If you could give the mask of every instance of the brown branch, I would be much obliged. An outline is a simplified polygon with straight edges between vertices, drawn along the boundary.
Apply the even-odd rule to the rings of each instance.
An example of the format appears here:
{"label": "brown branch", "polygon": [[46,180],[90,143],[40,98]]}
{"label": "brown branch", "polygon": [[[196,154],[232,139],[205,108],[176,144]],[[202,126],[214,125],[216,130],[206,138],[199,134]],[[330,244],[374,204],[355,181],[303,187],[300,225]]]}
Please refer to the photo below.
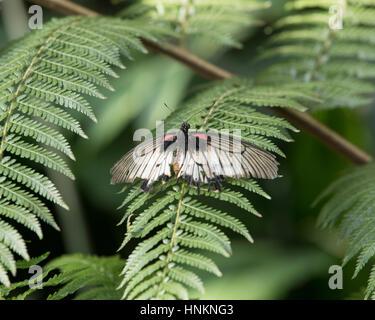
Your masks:
{"label": "brown branch", "polygon": [[[295,126],[309,133],[331,149],[356,165],[361,165],[366,164],[372,161],[372,157],[338,134],[337,133],[307,114],[290,108],[273,108],[275,112],[289,120]],[[213,80],[226,79],[234,77],[235,75],[212,64],[196,56],[182,48],[170,44],[160,45],[144,40],[144,43],[148,48],[168,56],[184,64],[195,71],[202,76],[208,79]],[[91,10],[66,0],[27,0],[30,2],[44,6],[56,11],[64,14],[75,15],[98,16],[99,14]]]}
{"label": "brown branch", "polygon": [[89,9],[77,4],[70,1],[60,0],[26,0],[29,2],[43,6],[66,15],[77,15],[94,16],[98,16],[99,14]]}

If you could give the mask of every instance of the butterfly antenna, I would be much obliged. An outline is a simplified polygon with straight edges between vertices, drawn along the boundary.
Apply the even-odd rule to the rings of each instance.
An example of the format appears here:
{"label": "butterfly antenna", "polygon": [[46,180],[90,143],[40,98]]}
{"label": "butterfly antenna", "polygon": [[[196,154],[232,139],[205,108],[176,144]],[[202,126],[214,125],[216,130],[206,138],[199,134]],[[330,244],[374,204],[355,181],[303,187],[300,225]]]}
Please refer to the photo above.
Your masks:
{"label": "butterfly antenna", "polygon": [[170,108],[169,107],[165,102],[163,105],[165,108],[168,108],[166,109],[172,112],[174,111]]}

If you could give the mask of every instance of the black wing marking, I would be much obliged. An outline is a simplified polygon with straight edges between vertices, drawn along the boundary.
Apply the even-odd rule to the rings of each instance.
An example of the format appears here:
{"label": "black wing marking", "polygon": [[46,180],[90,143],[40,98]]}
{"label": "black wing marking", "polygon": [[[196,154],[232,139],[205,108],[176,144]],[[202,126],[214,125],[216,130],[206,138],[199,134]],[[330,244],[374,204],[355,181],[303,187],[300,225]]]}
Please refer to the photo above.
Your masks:
{"label": "black wing marking", "polygon": [[111,170],[112,177],[111,183],[133,182],[137,178],[145,179],[141,189],[149,192],[153,183],[163,177],[163,182],[171,177],[171,165],[177,164],[178,172],[176,172],[177,178],[185,178],[189,184],[198,186],[202,183],[214,184],[215,189],[221,190],[220,181],[226,177],[239,178],[254,178],[273,179],[278,176],[278,164],[274,155],[251,143],[227,135],[211,133],[189,131],[188,138],[188,146],[186,151],[184,135],[179,139],[175,138],[181,133],[173,133],[147,140],[140,144],[122,157]]}
{"label": "black wing marking", "polygon": [[111,184],[121,183],[125,182],[130,183],[134,181],[143,171],[144,167],[148,164],[150,159],[155,153],[159,153],[160,145],[163,137],[155,137],[157,138],[150,139],[143,142],[128,152],[111,168],[110,172],[112,176],[111,180]]}
{"label": "black wing marking", "polygon": [[133,182],[137,177],[145,180],[142,188],[146,191],[150,190],[153,183],[159,179],[162,176],[167,178],[171,176],[170,166],[173,162],[173,152],[178,146],[175,138],[178,133],[171,133],[164,136],[151,139],[144,141],[124,155],[112,168],[110,172],[112,176],[111,180],[111,184],[122,183],[124,182],[129,183]]}
{"label": "black wing marking", "polygon": [[278,163],[275,159],[274,155],[252,144],[227,135],[214,134],[197,131],[199,132],[189,134],[189,146],[185,157],[178,159],[181,170],[177,176],[187,179],[188,183],[197,186],[201,183],[213,183],[216,189],[220,189],[220,181],[226,177],[239,178],[254,178],[273,179],[278,176]]}

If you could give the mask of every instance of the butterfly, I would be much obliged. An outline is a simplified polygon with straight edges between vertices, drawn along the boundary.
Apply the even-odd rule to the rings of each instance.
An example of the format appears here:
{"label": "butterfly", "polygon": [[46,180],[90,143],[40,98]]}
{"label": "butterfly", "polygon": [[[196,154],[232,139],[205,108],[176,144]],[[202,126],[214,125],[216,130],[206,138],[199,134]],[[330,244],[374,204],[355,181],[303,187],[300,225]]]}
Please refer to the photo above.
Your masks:
{"label": "butterfly", "polygon": [[278,176],[278,163],[273,154],[255,145],[226,134],[215,132],[199,130],[190,130],[190,123],[183,122],[179,131],[175,131],[144,141],[124,155],[111,169],[111,184],[122,183],[133,183],[137,178],[144,179],[141,188],[146,192],[150,192],[154,183],[160,180],[165,184],[174,174],[177,179],[181,178],[186,180],[188,185],[196,186],[199,194],[201,184],[208,184],[209,189],[212,185],[218,193],[222,188],[221,182],[227,178],[254,178],[273,179]]}

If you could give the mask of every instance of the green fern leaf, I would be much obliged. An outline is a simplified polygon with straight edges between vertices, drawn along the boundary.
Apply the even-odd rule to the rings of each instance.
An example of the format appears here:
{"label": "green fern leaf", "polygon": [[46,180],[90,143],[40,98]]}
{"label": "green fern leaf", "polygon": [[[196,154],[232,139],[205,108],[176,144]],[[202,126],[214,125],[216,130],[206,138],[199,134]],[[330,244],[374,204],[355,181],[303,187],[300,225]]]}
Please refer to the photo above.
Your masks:
{"label": "green fern leaf", "polygon": [[[73,254],[71,255],[64,255],[51,261],[43,266],[43,290],[37,290],[39,294],[45,294],[44,289],[48,288],[48,292],[54,292],[48,295],[48,299],[53,300],[60,300],[69,297],[79,300],[88,298],[102,300],[117,300],[121,297],[120,292],[116,289],[120,281],[119,275],[123,262],[118,256],[108,257],[86,256],[79,254]],[[10,284],[8,288],[0,285],[0,295],[8,299],[22,300],[33,296],[35,289],[29,287],[29,279]],[[17,261],[17,268],[22,269],[27,269],[33,265],[40,265],[47,258],[48,253],[39,257],[31,259],[27,262],[23,261]]]}
{"label": "green fern leaf", "polygon": [[[272,35],[257,57],[256,62],[262,61],[266,66],[256,77],[256,84],[263,85],[289,82],[296,83],[304,82],[306,86],[313,86],[320,98],[325,103],[313,104],[309,107],[316,109],[320,108],[355,107],[364,106],[371,102],[371,95],[374,90],[373,80],[375,76],[374,55],[374,47],[375,43],[373,29],[375,18],[374,3],[365,1],[339,1],[335,0],[321,1],[293,0],[286,3],[287,14],[275,23]],[[330,12],[330,8],[337,8],[338,12],[336,17]],[[357,82],[360,86],[355,86],[351,82]],[[342,25],[339,23],[342,15]],[[349,82],[349,87],[344,83]]]}
{"label": "green fern leaf", "polygon": [[[352,259],[356,257],[356,266],[353,278],[357,277],[360,271],[374,258],[375,252],[375,236],[373,231],[375,227],[375,164],[370,164],[362,167],[350,170],[327,188],[316,201],[316,204],[325,200],[318,222],[322,226],[331,228],[336,226],[342,239],[348,239],[347,250],[343,262],[344,265]],[[371,296],[374,297],[374,268],[372,268],[368,285],[365,296],[367,298]]]}
{"label": "green fern leaf", "polygon": [[252,0],[234,0],[230,4],[226,1],[216,1],[206,0],[194,1],[190,0],[182,2],[181,1],[159,0],[143,0],[125,8],[120,12],[120,16],[137,20],[144,18],[151,19],[155,25],[168,25],[170,29],[178,35],[182,44],[186,40],[197,38],[205,38],[216,44],[223,46],[241,47],[240,40],[241,32],[245,31],[255,24],[260,22],[255,18],[258,11],[268,7],[270,3]]}
{"label": "green fern leaf", "polygon": [[[73,175],[66,162],[57,152],[62,152],[71,159],[75,159],[72,151],[63,129],[87,138],[79,122],[74,117],[73,113],[82,113],[95,122],[96,118],[86,97],[106,98],[100,91],[103,87],[113,92],[107,76],[118,77],[112,67],[125,68],[121,60],[122,53],[129,57],[131,50],[146,52],[139,36],[152,41],[159,41],[164,33],[161,27],[153,32],[149,23],[102,17],[71,17],[61,19],[54,19],[44,25],[43,29],[31,32],[2,51],[0,58],[0,139],[0,198],[0,215],[8,220],[15,221],[35,232],[38,237],[42,237],[39,219],[58,229],[57,225],[44,202],[49,201],[68,209],[59,192],[52,182],[39,170],[48,167],[74,179]],[[15,252],[28,259],[25,243],[20,233],[7,222],[1,220],[0,243],[0,283],[10,284],[6,269],[14,274],[14,258],[10,259],[9,252]],[[66,289],[66,293],[74,291],[75,285],[71,283],[71,289]],[[26,165],[20,158],[28,161],[31,165]],[[39,164],[38,169],[34,169],[33,163]]]}

